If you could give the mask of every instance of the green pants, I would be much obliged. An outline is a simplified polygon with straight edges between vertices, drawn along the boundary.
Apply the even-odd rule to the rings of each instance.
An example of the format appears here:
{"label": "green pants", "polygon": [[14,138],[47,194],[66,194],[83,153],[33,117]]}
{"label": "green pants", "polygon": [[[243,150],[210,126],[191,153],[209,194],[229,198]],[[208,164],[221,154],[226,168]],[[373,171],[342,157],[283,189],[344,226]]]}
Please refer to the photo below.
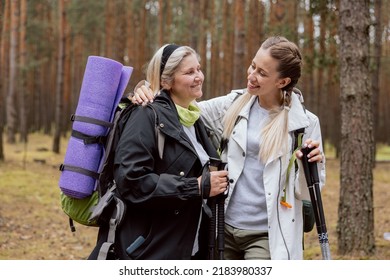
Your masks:
{"label": "green pants", "polygon": [[225,223],[225,243],[224,258],[227,260],[243,260],[270,259],[270,255],[268,237],[268,232],[264,232],[251,230],[243,230],[235,228]]}

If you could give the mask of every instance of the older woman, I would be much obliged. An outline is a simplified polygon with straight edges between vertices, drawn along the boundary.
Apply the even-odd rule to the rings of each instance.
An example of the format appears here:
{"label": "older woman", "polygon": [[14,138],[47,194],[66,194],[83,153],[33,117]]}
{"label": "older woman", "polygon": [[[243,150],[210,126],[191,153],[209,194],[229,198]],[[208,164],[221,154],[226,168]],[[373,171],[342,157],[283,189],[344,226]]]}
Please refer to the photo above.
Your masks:
{"label": "older woman", "polygon": [[[216,150],[209,141],[204,125],[199,118],[200,111],[193,101],[202,96],[202,86],[204,78],[196,52],[190,47],[169,44],[160,48],[150,61],[147,71],[147,80],[151,83],[150,87],[153,92],[159,94],[152,104],[154,111],[148,106],[140,106],[136,108],[124,126],[115,155],[114,175],[120,196],[127,206],[125,219],[118,228],[114,248],[114,258],[125,259],[205,259],[207,255],[207,230],[208,216],[201,210],[208,208],[203,199],[218,195],[227,189],[227,171],[212,171],[207,182],[201,177],[203,167],[208,162],[210,157],[218,157]],[[158,151],[158,141],[155,134],[156,118],[153,111],[157,112],[158,128],[164,139],[163,153]],[[100,227],[97,249],[108,234],[107,227]],[[89,259],[96,259],[98,250],[94,249]]]}

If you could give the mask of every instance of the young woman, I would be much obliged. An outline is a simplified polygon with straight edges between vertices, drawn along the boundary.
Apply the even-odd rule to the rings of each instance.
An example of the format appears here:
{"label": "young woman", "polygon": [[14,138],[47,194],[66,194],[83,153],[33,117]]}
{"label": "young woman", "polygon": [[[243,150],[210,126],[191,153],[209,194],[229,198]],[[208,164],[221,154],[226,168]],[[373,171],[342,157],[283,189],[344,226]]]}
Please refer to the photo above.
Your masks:
{"label": "young woman", "polygon": [[[282,37],[270,37],[262,44],[248,69],[247,87],[239,98],[233,102],[238,93],[234,92],[223,98],[211,100],[200,104],[203,116],[210,128],[215,128],[216,135],[220,135],[222,130],[222,137],[229,140],[222,156],[228,163],[230,183],[229,197],[226,199],[225,254],[226,259],[303,259],[303,234],[302,199],[310,199],[302,167],[296,173],[294,167],[288,168],[292,156],[295,138],[293,132],[303,127],[306,131],[303,138],[304,144],[314,149],[310,154],[310,161],[320,162],[323,160],[321,152],[321,132],[318,118],[310,112],[302,107],[301,96],[293,90],[301,75],[302,57],[296,45]],[[325,176],[324,164],[318,164],[323,184]],[[298,158],[302,157],[302,153],[298,151]]]}
{"label": "young woman", "polygon": [[[201,176],[203,168],[211,157],[218,157],[217,152],[209,140],[203,122],[199,119],[200,113],[193,100],[202,96],[202,87],[204,76],[201,70],[197,54],[189,46],[165,45],[158,50],[150,61],[147,71],[147,79],[151,84],[151,91],[160,93],[152,105],[154,109],[149,106],[140,106],[135,109],[124,126],[115,155],[114,175],[119,195],[126,204],[126,217],[117,230],[114,248],[115,258],[126,259],[205,259],[207,255],[207,232],[208,216],[201,210],[207,207],[203,199],[218,195],[227,189],[227,171],[211,171],[206,182]],[[107,239],[108,227],[101,227],[96,247],[89,259],[95,259],[103,241]],[[154,111],[157,113],[158,129],[164,139],[163,150],[159,152],[158,143],[155,132],[156,118]]]}
{"label": "young woman", "polygon": [[[260,47],[247,71],[247,88],[243,90],[233,90],[230,94],[198,103],[202,113],[202,118],[215,139],[214,143],[223,143],[221,157],[227,164],[229,172],[229,191],[225,206],[225,259],[303,259],[303,235],[302,200],[310,198],[303,170],[299,160],[297,170],[294,166],[287,168],[294,153],[294,131],[304,128],[303,145],[313,149],[309,154],[309,161],[318,162],[321,188],[325,181],[325,167],[321,144],[322,139],[318,117],[302,107],[302,97],[299,91],[294,88],[301,75],[302,57],[297,46],[283,37],[269,37]],[[138,90],[132,102],[139,102],[153,99],[152,93],[145,86]],[[299,149],[295,154],[300,160],[303,154]]]}

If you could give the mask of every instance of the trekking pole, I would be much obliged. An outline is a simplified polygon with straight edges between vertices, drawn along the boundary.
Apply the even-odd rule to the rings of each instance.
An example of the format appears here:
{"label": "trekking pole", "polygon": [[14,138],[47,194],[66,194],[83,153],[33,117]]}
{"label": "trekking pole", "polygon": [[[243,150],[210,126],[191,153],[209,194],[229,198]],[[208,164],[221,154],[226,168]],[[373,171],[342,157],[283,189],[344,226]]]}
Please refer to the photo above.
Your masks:
{"label": "trekking pole", "polygon": [[[212,198],[210,207],[212,213],[212,217],[210,221],[209,232],[209,259],[214,259],[216,255],[215,254],[215,248],[217,242],[218,257],[220,260],[224,260],[224,248],[225,244],[224,235],[224,226],[225,222],[224,213],[224,207],[226,195],[227,194],[223,193],[217,196]],[[210,162],[209,169],[211,171],[223,170],[225,167],[227,165],[217,158],[210,158]]]}
{"label": "trekking pole", "polygon": [[224,213],[224,207],[226,195],[224,194],[220,194],[217,198],[218,199],[217,203],[218,207],[217,209],[218,213],[217,237],[217,245],[219,261],[224,259],[224,249],[225,245],[224,234],[225,218]]}
{"label": "trekking pole", "polygon": [[326,225],[319,184],[319,179],[317,166],[317,162],[308,162],[307,156],[312,149],[306,148],[301,149],[303,155],[302,162],[304,170],[305,176],[309,190],[310,198],[312,203],[318,236],[322,254],[322,258],[325,260],[330,260],[331,258],[330,249],[327,230]]}
{"label": "trekking pole", "polygon": [[[212,215],[209,226],[209,236],[208,240],[209,254],[209,259],[212,260],[215,258],[215,249],[216,237],[216,233],[217,227],[216,229],[217,219],[216,215],[217,211],[216,208],[217,201],[216,197],[212,197],[214,198],[209,198],[210,203],[210,207]],[[217,171],[220,163],[220,159],[214,158],[210,158],[209,171]]]}
{"label": "trekking pole", "polygon": [[209,231],[208,245],[209,251],[209,259],[212,260],[214,259],[215,255],[215,244],[216,224],[216,199],[214,198],[210,198],[210,207],[212,215],[211,220],[210,218]]}

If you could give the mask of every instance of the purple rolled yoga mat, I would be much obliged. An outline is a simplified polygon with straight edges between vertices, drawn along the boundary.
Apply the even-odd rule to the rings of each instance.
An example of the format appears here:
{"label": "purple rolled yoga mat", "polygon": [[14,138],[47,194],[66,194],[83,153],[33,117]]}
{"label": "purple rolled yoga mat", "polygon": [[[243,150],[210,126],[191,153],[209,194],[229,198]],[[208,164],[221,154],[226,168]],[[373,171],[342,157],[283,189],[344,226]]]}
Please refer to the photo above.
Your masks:
{"label": "purple rolled yoga mat", "polygon": [[[130,78],[133,68],[125,66],[118,62],[107,58],[96,56],[90,56],[87,62],[75,115],[92,118],[107,122],[112,122],[115,110],[118,105]],[[94,172],[99,173],[104,153],[104,147],[100,144],[84,144],[83,140],[71,136],[68,145],[65,155],[64,162],[64,166],[76,166]],[[91,195],[96,188],[97,184],[97,180],[90,176],[81,173],[68,170],[65,168],[62,172],[59,181],[59,186],[62,192],[67,195],[72,197],[81,199]],[[104,126],[75,120],[72,129],[91,136],[106,136],[110,128]]]}
{"label": "purple rolled yoga mat", "polygon": [[[83,140],[72,137],[70,137],[66,154],[65,153],[64,164],[80,167],[87,170],[98,172],[103,152],[102,144],[91,144],[85,145]],[[83,198],[91,194],[95,188],[96,180],[95,178],[81,174],[77,172],[73,172],[68,170],[63,170],[60,179],[60,187],[64,194],[76,198]]]}
{"label": "purple rolled yoga mat", "polygon": [[[113,117],[113,112],[120,100],[126,87],[132,72],[133,68],[124,66],[118,62],[107,58],[95,56],[89,56],[82,84],[78,103],[75,115],[96,118],[105,121],[111,121]],[[73,129],[89,135],[104,135],[108,132],[108,128],[103,126],[99,125],[76,121],[74,121]]]}

